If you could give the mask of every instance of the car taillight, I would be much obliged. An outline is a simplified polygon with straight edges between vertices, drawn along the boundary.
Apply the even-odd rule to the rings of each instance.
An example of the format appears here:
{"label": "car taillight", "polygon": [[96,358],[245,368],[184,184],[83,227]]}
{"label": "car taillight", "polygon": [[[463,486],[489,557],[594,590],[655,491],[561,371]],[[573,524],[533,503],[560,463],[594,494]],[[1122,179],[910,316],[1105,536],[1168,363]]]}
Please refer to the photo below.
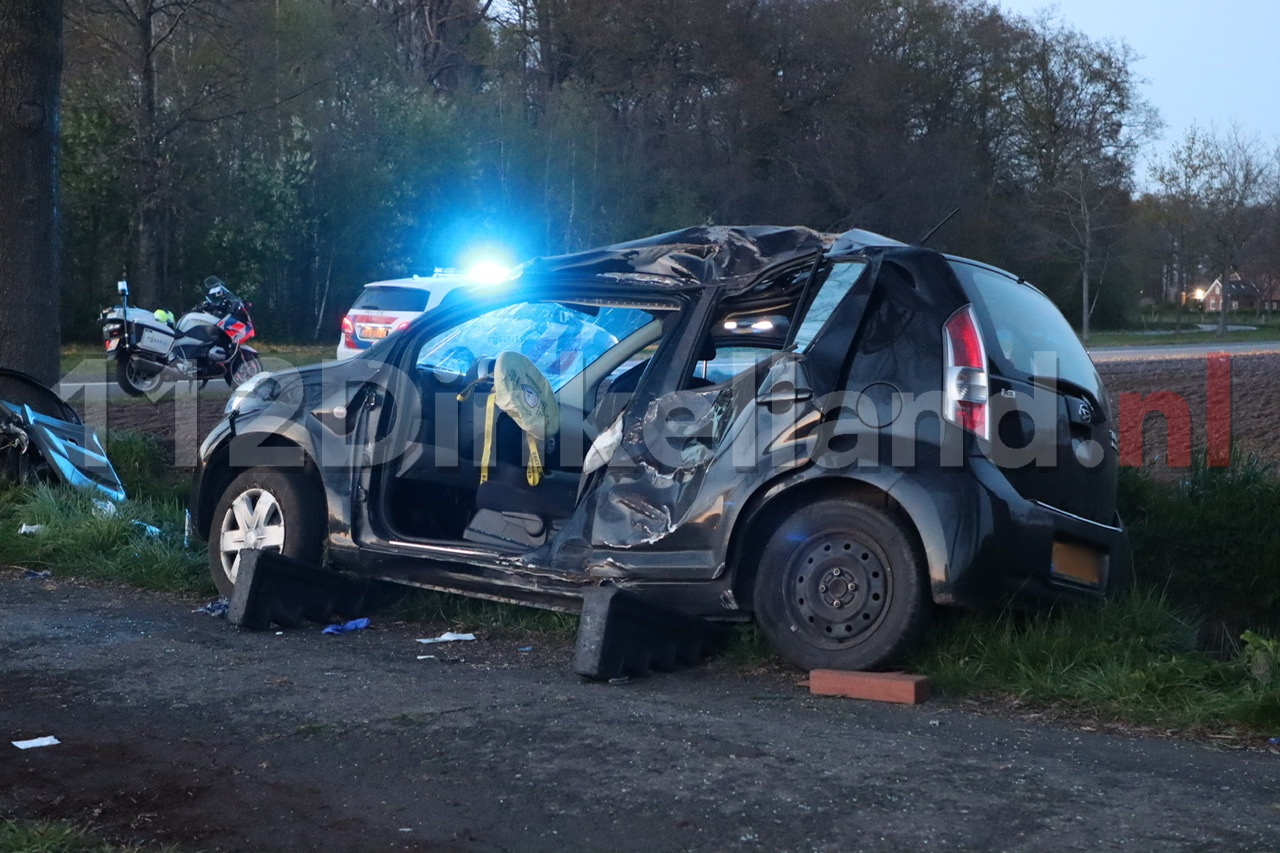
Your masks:
{"label": "car taillight", "polygon": [[350,316],[344,316],[341,321],[341,332],[343,336],[345,345],[349,348],[358,348],[354,335],[355,335],[354,324]]}
{"label": "car taillight", "polygon": [[985,439],[989,437],[988,398],[988,372],[984,346],[972,305],[957,310],[944,325],[945,368],[944,373],[944,418]]}

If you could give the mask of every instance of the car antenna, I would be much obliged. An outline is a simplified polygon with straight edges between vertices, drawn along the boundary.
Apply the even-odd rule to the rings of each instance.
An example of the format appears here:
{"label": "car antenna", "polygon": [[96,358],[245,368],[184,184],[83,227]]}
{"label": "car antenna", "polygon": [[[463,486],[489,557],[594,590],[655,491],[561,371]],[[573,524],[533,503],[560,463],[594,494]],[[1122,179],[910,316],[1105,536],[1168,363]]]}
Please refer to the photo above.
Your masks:
{"label": "car antenna", "polygon": [[941,221],[916,241],[916,245],[922,246],[939,230],[955,216],[960,211],[960,207],[956,207]]}

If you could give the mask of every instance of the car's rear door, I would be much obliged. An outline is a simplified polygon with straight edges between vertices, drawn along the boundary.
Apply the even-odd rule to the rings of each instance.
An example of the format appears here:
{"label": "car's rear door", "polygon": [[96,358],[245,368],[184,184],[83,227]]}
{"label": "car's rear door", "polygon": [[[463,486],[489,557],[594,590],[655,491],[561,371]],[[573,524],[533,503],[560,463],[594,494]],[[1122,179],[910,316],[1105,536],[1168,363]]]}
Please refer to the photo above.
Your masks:
{"label": "car's rear door", "polygon": [[1092,521],[1110,525],[1115,516],[1117,451],[1113,419],[1107,394],[1098,372],[1069,324],[1049,299],[1031,286],[993,268],[954,259],[950,262],[976,309],[990,367],[990,454],[1020,495]]}

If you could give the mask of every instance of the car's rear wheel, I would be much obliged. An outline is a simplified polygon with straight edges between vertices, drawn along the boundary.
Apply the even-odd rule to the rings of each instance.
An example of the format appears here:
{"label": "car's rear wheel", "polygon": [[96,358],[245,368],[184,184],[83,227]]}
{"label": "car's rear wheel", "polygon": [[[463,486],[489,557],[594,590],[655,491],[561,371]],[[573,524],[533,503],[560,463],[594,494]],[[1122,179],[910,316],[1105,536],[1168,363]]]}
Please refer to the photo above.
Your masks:
{"label": "car's rear wheel", "polygon": [[846,499],[827,499],[801,506],[787,516],[770,535],[761,553],[754,591],[754,608],[758,624],[781,656],[803,669],[875,670],[897,663],[921,637],[930,613],[925,562],[914,535],[897,516],[877,506]]}
{"label": "car's rear wheel", "polygon": [[241,549],[255,548],[310,562],[318,561],[322,551],[323,519],[321,492],[305,474],[264,469],[252,469],[237,476],[225,490],[215,509],[209,534],[209,559],[211,575],[220,593],[227,596],[232,594],[239,573]]}

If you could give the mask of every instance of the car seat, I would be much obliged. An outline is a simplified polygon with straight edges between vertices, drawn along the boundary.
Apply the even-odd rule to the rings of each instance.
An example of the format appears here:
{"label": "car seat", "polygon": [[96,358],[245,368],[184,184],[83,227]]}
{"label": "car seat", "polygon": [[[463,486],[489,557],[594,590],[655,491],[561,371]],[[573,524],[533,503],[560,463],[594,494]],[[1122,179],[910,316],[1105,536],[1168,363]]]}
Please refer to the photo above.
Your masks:
{"label": "car seat", "polygon": [[479,483],[476,494],[476,512],[463,536],[468,540],[501,547],[531,547],[544,542],[552,522],[571,514],[576,497],[578,475],[548,468],[559,428],[559,406],[549,381],[529,358],[516,351],[504,351],[494,358],[491,380],[492,388],[484,402],[484,440],[479,460]]}

